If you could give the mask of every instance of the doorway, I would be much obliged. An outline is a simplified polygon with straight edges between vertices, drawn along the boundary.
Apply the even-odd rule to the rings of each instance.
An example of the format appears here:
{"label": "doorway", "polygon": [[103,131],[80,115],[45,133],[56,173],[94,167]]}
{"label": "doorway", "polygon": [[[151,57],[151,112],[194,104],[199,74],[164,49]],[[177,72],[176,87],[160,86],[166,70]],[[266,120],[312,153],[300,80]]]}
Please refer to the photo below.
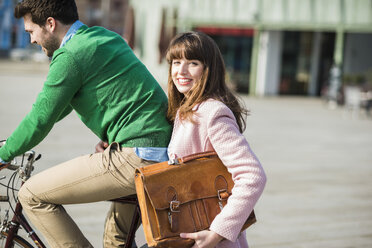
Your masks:
{"label": "doorway", "polygon": [[[329,74],[333,61],[335,38],[335,33],[327,32],[318,33],[318,41],[316,38],[316,32],[311,32],[285,31],[283,37],[282,60],[281,58],[282,67],[279,86],[279,95],[313,95],[320,96],[322,90],[327,84]],[[311,80],[313,76],[316,80]],[[312,87],[313,92],[309,92]],[[317,52],[317,56],[313,54]]]}

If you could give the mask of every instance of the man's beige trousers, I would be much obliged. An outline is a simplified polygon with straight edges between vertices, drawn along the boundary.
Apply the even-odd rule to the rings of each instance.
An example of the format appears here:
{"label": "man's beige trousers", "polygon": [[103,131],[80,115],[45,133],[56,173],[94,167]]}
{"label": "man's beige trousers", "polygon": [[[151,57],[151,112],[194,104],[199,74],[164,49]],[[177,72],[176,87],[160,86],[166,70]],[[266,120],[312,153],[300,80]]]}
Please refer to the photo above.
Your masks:
{"label": "man's beige trousers", "polygon": [[[67,204],[77,204],[104,201],[129,195],[135,194],[134,175],[134,169],[153,163],[142,159],[135,154],[133,148],[120,148],[117,143],[113,143],[102,153],[97,153],[80,157],[53,167],[31,177],[22,187],[19,192],[18,196],[27,215],[33,224],[45,237],[50,247],[66,248],[71,247],[77,248],[92,247],[88,240],[84,237],[81,231],[65,210],[62,205]],[[124,243],[134,209],[133,207],[119,203],[113,203],[106,220],[104,239],[104,247],[121,247]]]}

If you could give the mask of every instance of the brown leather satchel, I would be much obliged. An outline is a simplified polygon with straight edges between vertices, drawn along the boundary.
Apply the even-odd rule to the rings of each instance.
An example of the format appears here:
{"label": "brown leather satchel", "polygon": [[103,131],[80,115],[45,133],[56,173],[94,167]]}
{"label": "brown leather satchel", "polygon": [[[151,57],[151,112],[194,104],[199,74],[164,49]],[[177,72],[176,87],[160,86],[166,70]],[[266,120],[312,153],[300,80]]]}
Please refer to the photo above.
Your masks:
{"label": "brown leather satchel", "polygon": [[[234,185],[231,175],[218,157],[215,152],[207,152],[190,155],[173,161],[159,163],[143,167],[136,170],[135,180],[137,195],[141,211],[142,223],[148,247],[192,247],[194,240],[179,238],[180,232],[195,232],[208,229],[215,216],[219,213],[226,204],[229,196]],[[253,210],[242,228],[242,231],[257,221]]]}

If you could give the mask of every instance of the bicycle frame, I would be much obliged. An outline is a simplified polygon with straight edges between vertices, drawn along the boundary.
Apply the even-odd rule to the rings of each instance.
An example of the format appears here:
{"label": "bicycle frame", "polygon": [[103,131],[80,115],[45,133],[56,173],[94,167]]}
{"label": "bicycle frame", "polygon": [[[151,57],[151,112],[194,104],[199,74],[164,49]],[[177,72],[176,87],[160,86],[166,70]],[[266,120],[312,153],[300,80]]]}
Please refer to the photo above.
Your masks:
{"label": "bicycle frame", "polygon": [[[4,248],[12,248],[14,239],[18,233],[20,227],[23,227],[29,238],[32,239],[35,244],[38,248],[46,248],[45,244],[41,240],[32,228],[23,214],[23,209],[21,204],[17,198],[15,207],[11,221],[4,223],[7,224],[7,229],[6,231],[8,235],[7,236]],[[40,158],[40,154],[36,159],[35,156],[35,152],[29,151],[24,154],[29,156],[25,165],[26,166],[9,165],[7,169],[14,170],[18,170],[19,176],[22,180],[21,187],[26,180],[30,177],[33,169],[33,163]]]}
{"label": "bicycle frame", "polygon": [[11,248],[13,244],[13,241],[14,237],[18,232],[20,226],[22,226],[25,230],[31,239],[33,240],[37,247],[42,248],[46,248],[46,247],[37,235],[28,222],[22,213],[22,206],[18,200],[16,206],[15,210],[14,215],[11,221],[11,225],[8,232],[8,236],[6,240],[6,243],[4,248]]}

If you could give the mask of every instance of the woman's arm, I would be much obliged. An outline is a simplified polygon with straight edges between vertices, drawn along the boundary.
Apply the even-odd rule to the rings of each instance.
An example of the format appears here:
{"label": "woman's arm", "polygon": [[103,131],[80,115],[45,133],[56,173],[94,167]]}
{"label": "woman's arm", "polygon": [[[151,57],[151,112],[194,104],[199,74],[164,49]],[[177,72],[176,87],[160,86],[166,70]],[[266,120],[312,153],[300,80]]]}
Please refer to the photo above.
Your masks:
{"label": "woman's arm", "polygon": [[234,182],[234,186],[232,190],[232,194],[229,198],[227,205],[223,209],[216,217],[211,224],[210,229],[225,238],[233,242],[237,239],[242,227],[262,193],[266,182],[266,176],[262,167],[259,161],[251,149],[245,137],[240,132],[233,113],[224,105],[219,104],[215,112],[208,108],[209,112],[214,112],[210,114],[207,122],[208,128],[208,137],[213,147],[221,160],[231,174]]}

